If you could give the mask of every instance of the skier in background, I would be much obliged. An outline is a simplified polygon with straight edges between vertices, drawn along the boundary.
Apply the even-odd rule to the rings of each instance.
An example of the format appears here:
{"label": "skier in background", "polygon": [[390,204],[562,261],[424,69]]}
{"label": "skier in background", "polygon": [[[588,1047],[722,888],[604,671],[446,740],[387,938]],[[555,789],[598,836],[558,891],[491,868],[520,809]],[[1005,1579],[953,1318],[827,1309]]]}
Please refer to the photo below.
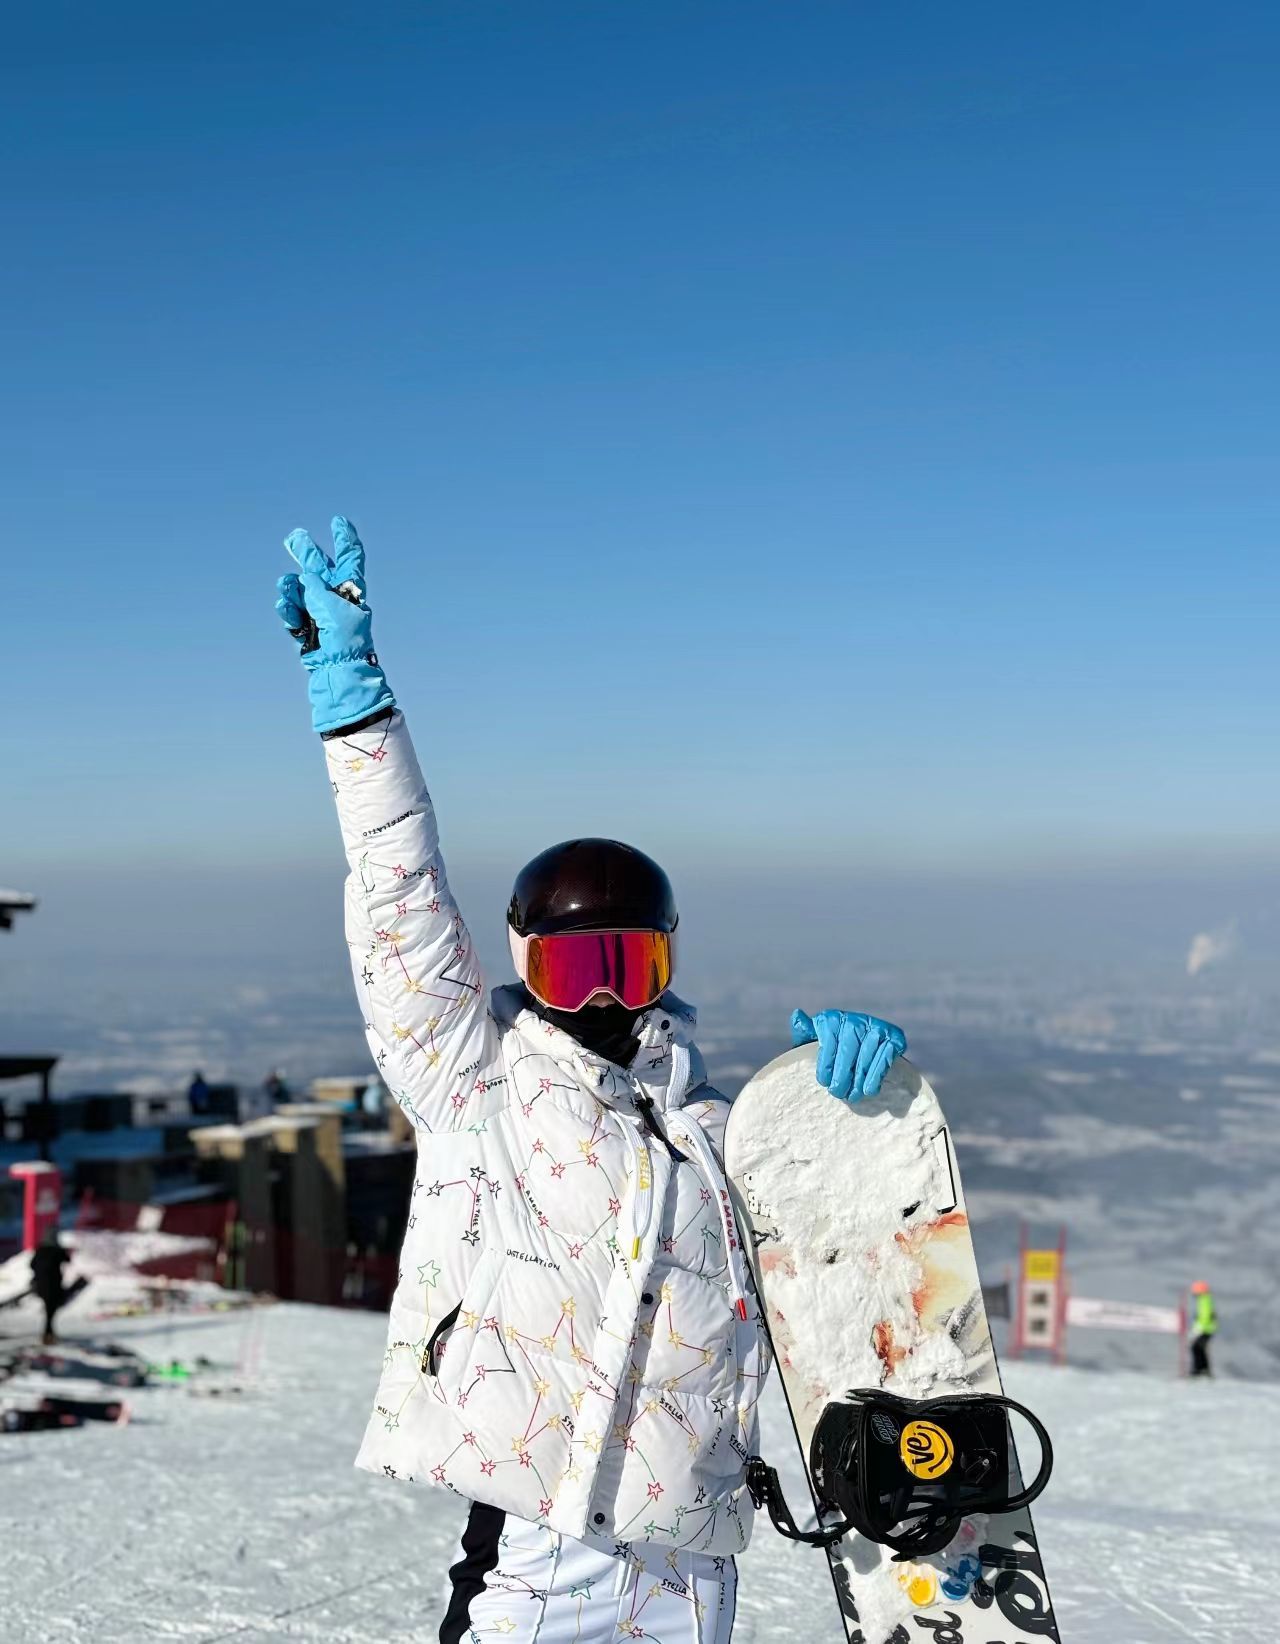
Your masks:
{"label": "skier in background", "polygon": [[61,1246],[55,1226],[46,1230],[40,1243],[33,1252],[31,1260],[32,1290],[42,1304],[45,1311],[44,1344],[49,1345],[57,1340],[53,1321],[57,1313],[67,1300],[82,1287],[82,1282],[69,1291],[63,1285],[63,1268],[70,1258],[68,1252]]}
{"label": "skier in background", "polygon": [[[348,858],[345,927],[368,1039],[377,1067],[418,1133],[418,1162],[378,1393],[357,1464],[388,1477],[447,1486],[472,1503],[446,1598],[441,1644],[490,1633],[543,1644],[615,1644],[619,1636],[660,1638],[671,1644],[727,1644],[737,1603],[734,1555],[746,1546],[752,1516],[744,1463],[756,1447],[756,1403],[770,1359],[719,1156],[728,1102],[710,1086],[692,1034],[696,1013],[671,992],[677,913],[668,876],[645,854],[615,840],[576,839],[541,853],[516,878],[507,929],[519,985],[485,991],[469,933],[448,886],[431,802],[406,728],[373,648],[363,548],[349,520],[333,520],[334,562],[301,530],[285,543],[303,572],[280,578],[277,610],[300,645]],[[616,651],[602,670],[595,636],[583,636],[583,694],[608,690],[617,725],[595,782],[618,796],[660,778],[672,722],[650,680],[639,701],[622,701]],[[818,1078],[841,1100],[873,1093],[906,1041],[893,1025],[855,1012],[794,1013],[793,1043],[819,1041]],[[519,809],[521,762],[553,770],[564,704],[540,700],[537,643],[531,645],[521,709],[493,734],[485,792],[491,804]],[[446,730],[454,675],[469,649],[438,626],[436,648],[446,697],[427,727],[433,753]],[[762,930],[779,886],[761,878]],[[573,634],[556,633],[545,643],[571,647]]]}
{"label": "skier in background", "polygon": [[1191,1376],[1212,1375],[1209,1359],[1209,1344],[1218,1327],[1214,1298],[1209,1286],[1205,1281],[1197,1280],[1191,1284],[1191,1291],[1194,1298],[1194,1314],[1192,1324],[1191,1359]]}

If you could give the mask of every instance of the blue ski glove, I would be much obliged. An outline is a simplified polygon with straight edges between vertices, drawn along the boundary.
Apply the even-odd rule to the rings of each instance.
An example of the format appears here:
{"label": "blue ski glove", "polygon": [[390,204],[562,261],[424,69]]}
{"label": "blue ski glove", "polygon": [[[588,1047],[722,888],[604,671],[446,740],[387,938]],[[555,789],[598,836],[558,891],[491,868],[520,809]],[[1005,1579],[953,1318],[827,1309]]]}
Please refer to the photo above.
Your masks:
{"label": "blue ski glove", "polygon": [[285,546],[302,568],[302,576],[292,572],[278,579],[276,610],[301,646],[303,664],[307,669],[313,728],[320,733],[350,725],[396,704],[374,650],[371,631],[372,614],[365,600],[365,550],[351,521],[336,515],[331,522],[334,551],[333,563],[303,528],[293,531],[285,540]]}
{"label": "blue ski glove", "polygon": [[838,1099],[854,1102],[879,1092],[884,1074],[908,1046],[902,1030],[886,1021],[860,1013],[831,1010],[821,1011],[813,1018],[798,1008],[791,1017],[793,1048],[816,1041],[820,1044],[815,1076]]}

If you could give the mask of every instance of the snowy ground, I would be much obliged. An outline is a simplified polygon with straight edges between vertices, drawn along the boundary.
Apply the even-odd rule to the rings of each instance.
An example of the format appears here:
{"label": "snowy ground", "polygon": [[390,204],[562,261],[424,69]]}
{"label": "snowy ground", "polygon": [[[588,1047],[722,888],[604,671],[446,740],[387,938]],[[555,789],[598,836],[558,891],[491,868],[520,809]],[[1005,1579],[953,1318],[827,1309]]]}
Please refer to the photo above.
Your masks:
{"label": "snowy ground", "polygon": [[[225,1640],[430,1641],[436,1636],[441,1583],[460,1519],[458,1502],[442,1492],[394,1484],[354,1472],[351,1462],[381,1360],[383,1319],[293,1305],[163,1324],[141,1320],[67,1323],[67,1336],[93,1331],[158,1358],[206,1356],[231,1368],[247,1358],[252,1368],[245,1393],[212,1399],[172,1386],[138,1391],[131,1425],[0,1437],[0,1637],[15,1644],[135,1644],[144,1638],[218,1644]],[[1280,1387],[1235,1381],[1208,1384],[1014,1365],[1009,1389],[1043,1414],[1056,1441],[1059,1467],[1035,1514],[1065,1644],[1207,1644],[1275,1636],[1274,1560],[1264,1550],[1280,1545]],[[786,1545],[762,1522],[744,1559],[736,1644],[834,1639],[831,1593],[820,1554]],[[766,1409],[765,1454],[787,1455],[786,1420],[775,1403]],[[0,1325],[11,1333],[23,1322],[11,1310]]]}

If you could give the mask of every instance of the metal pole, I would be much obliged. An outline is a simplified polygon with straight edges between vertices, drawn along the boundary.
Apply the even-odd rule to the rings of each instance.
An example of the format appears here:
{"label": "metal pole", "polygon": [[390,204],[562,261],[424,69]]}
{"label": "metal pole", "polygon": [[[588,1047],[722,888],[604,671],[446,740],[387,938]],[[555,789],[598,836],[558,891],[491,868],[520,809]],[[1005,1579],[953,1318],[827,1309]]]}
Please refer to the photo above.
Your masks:
{"label": "metal pole", "polygon": [[53,1114],[50,1085],[50,1070],[46,1068],[41,1072],[41,1108],[39,1130],[40,1161],[47,1163],[51,1162],[50,1151],[50,1144],[53,1122]]}

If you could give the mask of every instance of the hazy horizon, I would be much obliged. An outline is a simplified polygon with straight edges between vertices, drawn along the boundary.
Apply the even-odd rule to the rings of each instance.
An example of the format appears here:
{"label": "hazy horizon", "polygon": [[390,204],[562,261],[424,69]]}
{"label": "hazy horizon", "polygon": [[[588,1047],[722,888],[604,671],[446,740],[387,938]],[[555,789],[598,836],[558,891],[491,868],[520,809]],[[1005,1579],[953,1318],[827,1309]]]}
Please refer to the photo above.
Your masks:
{"label": "hazy horizon", "polygon": [[[900,1021],[910,1034],[927,1017],[930,1047],[945,1048],[944,1000],[969,990],[969,1014],[995,1037],[1033,1033],[1083,1007],[1109,1008],[1127,1043],[1169,1033],[1181,1010],[1200,1032],[1244,1032],[1260,1045],[1280,994],[1280,872],[1227,870],[1136,875],[1133,871],[1067,875],[846,875],[843,880],[787,863],[780,853],[753,875],[674,872],[682,913],[678,992],[700,1006],[703,1038],[785,1037],[787,1001],[812,1007],[835,1004],[870,1009]],[[297,1077],[364,1070],[367,1060],[341,926],[342,863],[337,850],[327,868],[180,871],[64,869],[57,877],[23,884],[41,903],[0,938],[0,1051],[67,1053],[56,1087],[67,1090],[83,1079],[124,1080],[154,1059],[153,1075],[173,1084],[193,1068],[252,1079],[281,1064]],[[503,927],[510,880],[490,863],[450,855],[450,871],[491,985],[511,978]]]}

